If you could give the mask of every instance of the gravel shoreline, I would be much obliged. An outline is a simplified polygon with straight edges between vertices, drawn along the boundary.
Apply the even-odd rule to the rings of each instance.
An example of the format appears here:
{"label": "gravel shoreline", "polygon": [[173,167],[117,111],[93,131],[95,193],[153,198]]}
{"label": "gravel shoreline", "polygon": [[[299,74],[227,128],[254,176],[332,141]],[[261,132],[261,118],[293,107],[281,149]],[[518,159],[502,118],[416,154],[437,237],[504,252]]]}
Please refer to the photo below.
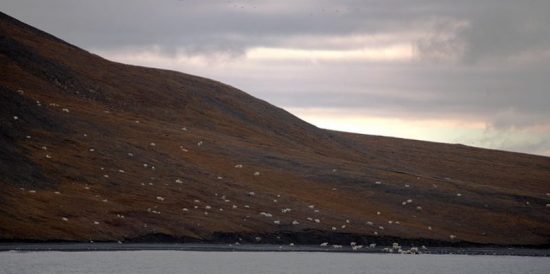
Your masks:
{"label": "gravel shoreline", "polygon": [[[290,245],[256,244],[209,244],[187,243],[79,243],[0,243],[0,251],[6,252],[9,251],[30,252],[43,251],[60,251],[71,252],[94,251],[127,251],[150,250],[194,251],[235,252],[324,252],[347,253],[380,253],[397,254],[400,252],[390,246],[363,247],[354,249],[350,246],[340,246]],[[523,256],[550,257],[550,249],[542,249],[511,247],[509,248],[499,247],[418,247],[418,254],[451,254],[474,255]],[[402,246],[401,248],[404,253],[413,247],[407,246]]]}

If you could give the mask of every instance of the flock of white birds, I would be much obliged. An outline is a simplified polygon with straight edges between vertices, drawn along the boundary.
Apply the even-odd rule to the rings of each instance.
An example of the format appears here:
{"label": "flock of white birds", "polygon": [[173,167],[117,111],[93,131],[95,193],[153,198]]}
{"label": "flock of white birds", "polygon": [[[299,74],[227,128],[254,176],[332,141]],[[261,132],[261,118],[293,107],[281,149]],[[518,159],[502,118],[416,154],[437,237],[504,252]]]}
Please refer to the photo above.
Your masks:
{"label": "flock of white birds", "polygon": [[[219,212],[217,216],[226,210],[243,208],[253,210],[251,206],[247,204],[240,205],[230,199],[226,195],[214,192],[214,196],[220,198],[224,205],[230,205],[225,208],[222,206],[214,206],[194,198],[192,207],[182,207],[183,214],[190,214],[194,211],[200,211],[206,216],[215,211]],[[270,198],[272,202],[281,206],[280,211],[281,216],[277,217],[276,212],[259,211],[257,214],[264,218],[268,218],[272,224],[277,226],[288,225],[296,226],[301,224],[301,220],[295,218],[286,223],[280,217],[291,214],[293,209],[280,203],[281,197],[279,193],[274,200]],[[322,218],[316,216],[321,212],[314,204],[305,207],[312,215],[305,218],[304,222],[310,222],[316,224],[322,224]],[[404,250],[396,243],[390,248],[385,248],[384,251],[389,252],[409,253],[414,254],[419,253],[419,249],[414,247],[408,250]],[[381,224],[376,224],[372,221],[368,220],[361,223],[372,229],[372,234],[377,235],[386,228]],[[346,219],[344,223],[337,225],[331,224],[328,228],[332,231],[345,230],[347,226],[351,223],[350,219]],[[46,145],[40,147],[45,151],[44,157],[48,159],[53,159],[54,155]],[[244,195],[253,203],[253,199],[258,199],[255,191],[248,191]],[[153,208],[147,208],[146,211],[152,214],[161,214],[157,206]],[[156,169],[155,165],[145,162],[142,167],[153,171]],[[352,242],[349,244],[353,250],[358,250],[365,247]],[[158,203],[165,203],[167,198],[155,195],[154,198]],[[414,204],[413,198],[401,202],[402,207]],[[400,225],[400,221],[396,220],[387,220],[387,225]],[[181,178],[176,178],[173,183],[180,184],[185,184]],[[255,170],[251,172],[253,176],[262,176],[260,171]],[[196,143],[197,148],[205,145],[205,141],[201,140]],[[190,151],[187,147],[180,145],[180,150],[186,153]],[[245,169],[243,164],[239,163],[233,166],[237,169]],[[54,108],[61,108],[57,103],[51,103],[47,105]],[[415,205],[416,211],[422,211],[424,208],[420,205]],[[65,107],[60,110],[65,113],[70,113],[70,109]],[[456,240],[457,236],[453,234],[449,235],[449,240]],[[13,120],[18,121],[22,120],[20,116],[14,115]],[[70,221],[68,217],[62,216],[61,221],[66,222]],[[157,142],[150,142],[149,147],[157,147]],[[92,225],[99,225],[102,223],[98,220],[94,220]],[[127,172],[122,169],[116,169],[118,173],[124,174]],[[329,242],[324,242],[319,245],[325,247],[329,246]],[[155,184],[151,182],[149,184],[141,183],[142,186],[152,186]],[[36,190],[32,189],[27,192],[31,194],[37,194]],[[87,150],[90,152],[96,152],[96,148],[92,147]],[[130,157],[134,157],[134,153],[130,151],[126,153]],[[375,181],[374,185],[382,185],[383,181]],[[375,248],[376,244],[372,243],[366,248]],[[117,218],[124,219],[125,215],[117,214]],[[110,178],[110,174],[106,173],[102,175],[105,178]],[[102,202],[109,202],[107,198],[96,196],[102,198]],[[333,248],[342,248],[342,245],[332,245]],[[36,105],[41,107],[42,103],[36,100]],[[188,131],[188,127],[182,127],[181,131]],[[63,195],[58,190],[53,193],[57,195]],[[456,193],[456,197],[463,197],[462,193]],[[91,186],[85,185],[84,188],[89,191]],[[223,176],[218,174],[217,179],[222,180]],[[246,215],[243,221],[253,217]],[[105,172],[105,167],[100,167],[101,172]],[[405,188],[411,188],[410,184],[405,184]],[[426,229],[433,230],[432,226],[427,226]],[[18,93],[22,94],[25,92],[19,89]],[[82,136],[86,137],[89,135],[83,132]],[[30,139],[33,137],[27,134],[26,138]],[[332,169],[333,173],[337,172],[337,169]],[[139,125],[139,119],[134,122]],[[110,111],[103,111],[109,115]],[[375,213],[381,215],[380,210]],[[550,192],[545,194],[550,197]],[[550,208],[550,203],[545,205]],[[438,188],[435,184],[433,188]],[[26,191],[23,187],[21,191]],[[146,223],[143,227],[147,227]]]}

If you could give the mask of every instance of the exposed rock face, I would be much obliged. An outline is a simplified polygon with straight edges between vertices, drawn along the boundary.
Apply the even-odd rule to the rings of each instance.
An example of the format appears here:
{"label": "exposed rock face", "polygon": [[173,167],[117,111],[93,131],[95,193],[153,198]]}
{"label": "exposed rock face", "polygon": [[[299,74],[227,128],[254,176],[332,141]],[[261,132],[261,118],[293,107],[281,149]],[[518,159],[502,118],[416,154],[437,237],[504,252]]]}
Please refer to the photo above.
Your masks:
{"label": "exposed rock face", "polygon": [[171,240],[284,241],[317,243],[367,239],[374,242],[399,238],[457,242],[540,245],[550,243],[550,177],[550,158],[446,144],[337,132],[317,128],[282,110],[232,87],[212,80],[176,72],[114,63],[87,52],[0,13],[0,237],[4,240],[123,240],[128,239]]}

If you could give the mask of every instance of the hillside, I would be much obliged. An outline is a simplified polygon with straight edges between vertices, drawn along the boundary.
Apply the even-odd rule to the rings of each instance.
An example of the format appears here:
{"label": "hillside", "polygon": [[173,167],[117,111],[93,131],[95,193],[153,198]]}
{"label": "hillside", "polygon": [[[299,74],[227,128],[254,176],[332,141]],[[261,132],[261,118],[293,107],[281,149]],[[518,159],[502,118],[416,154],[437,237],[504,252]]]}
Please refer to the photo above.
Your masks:
{"label": "hillside", "polygon": [[109,61],[0,13],[0,238],[4,241],[116,241],[137,240],[298,242],[317,243],[324,241],[338,242],[353,239],[384,242],[395,238],[432,242],[519,245],[550,245],[550,158],[463,146],[339,132],[320,129],[303,121],[283,110],[220,82],[177,72],[122,64]]}

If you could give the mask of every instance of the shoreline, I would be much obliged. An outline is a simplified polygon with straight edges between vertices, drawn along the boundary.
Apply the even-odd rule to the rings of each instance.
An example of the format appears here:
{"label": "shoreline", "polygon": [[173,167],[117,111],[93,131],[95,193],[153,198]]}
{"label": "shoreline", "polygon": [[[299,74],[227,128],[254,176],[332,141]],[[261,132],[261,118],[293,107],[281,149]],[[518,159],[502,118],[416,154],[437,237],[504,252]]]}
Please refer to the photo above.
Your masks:
{"label": "shoreline", "polygon": [[[0,252],[40,252],[49,251],[72,252],[109,251],[187,251],[210,252],[316,252],[339,253],[382,254],[401,254],[390,246],[363,247],[354,249],[350,246],[343,246],[295,245],[257,244],[217,244],[195,243],[121,243],[111,242],[89,243],[69,243],[65,242],[53,243],[17,243],[0,243]],[[550,249],[541,249],[517,247],[428,247],[424,248],[418,248],[418,254],[441,254],[474,255],[513,256],[550,257]],[[402,246],[403,251],[411,250],[412,246]],[[392,249],[392,253],[387,251]]]}

